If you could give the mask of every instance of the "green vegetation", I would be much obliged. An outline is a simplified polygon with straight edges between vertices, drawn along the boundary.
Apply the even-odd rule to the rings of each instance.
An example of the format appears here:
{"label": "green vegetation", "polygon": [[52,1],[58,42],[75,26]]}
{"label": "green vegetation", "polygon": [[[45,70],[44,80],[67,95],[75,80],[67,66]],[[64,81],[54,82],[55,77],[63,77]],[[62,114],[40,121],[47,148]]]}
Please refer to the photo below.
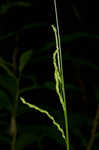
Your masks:
{"label": "green vegetation", "polygon": [[[43,22],[37,23],[26,23],[25,25],[21,26],[20,30],[14,30],[10,32],[10,30],[2,34],[0,32],[0,45],[4,42],[4,46],[6,45],[6,41],[11,42],[11,46],[13,45],[12,38],[16,39],[16,45],[14,45],[15,48],[10,56],[7,56],[10,52],[7,46],[4,50],[3,48],[4,54],[0,54],[0,146],[5,149],[12,150],[18,150],[33,149],[46,150],[47,148],[51,149],[50,145],[55,144],[55,149],[68,150],[78,150],[82,149],[89,150],[98,150],[98,143],[99,135],[98,131],[99,119],[99,93],[98,80],[96,76],[98,74],[99,66],[88,59],[84,59],[77,56],[72,55],[72,53],[63,51],[62,55],[61,45],[67,44],[71,44],[73,41],[77,42],[83,38],[99,40],[99,34],[88,34],[88,32],[77,32],[65,35],[60,36],[59,29],[57,12],[56,5],[56,1],[54,1],[56,17],[56,25],[51,25],[55,35],[55,39],[48,42],[43,43],[40,49],[28,48],[21,52],[22,45],[18,45],[20,41],[21,32],[25,35],[24,31],[31,33],[33,30],[38,31],[47,28],[48,30],[48,24]],[[18,7],[26,8],[31,7],[32,3],[20,1],[14,2],[9,1],[9,4],[5,3],[0,6],[0,15],[6,15],[9,11],[11,9]],[[85,73],[86,80],[84,81],[82,80],[84,86],[81,89],[80,85],[75,84],[75,80],[81,80],[79,76],[81,69],[84,68],[89,69],[89,74]],[[86,81],[91,82],[88,87],[89,95],[87,94]],[[73,77],[75,73],[75,68],[77,69],[78,77]],[[74,72],[70,73],[69,70],[73,66]],[[72,81],[68,81],[67,75],[68,73]],[[94,87],[94,91],[90,91],[90,85]],[[77,111],[79,109],[74,107],[80,107],[80,109],[84,109],[84,111]],[[86,107],[90,108],[92,103],[92,108],[86,111]],[[8,58],[12,57],[8,60],[6,60],[5,53]],[[96,75],[91,78],[91,74],[93,74],[96,73]],[[72,65],[68,67],[69,61]],[[52,48],[56,46],[56,51]],[[94,93],[95,97],[92,97],[92,93]],[[79,96],[79,101],[77,101],[77,96]],[[28,36],[29,40],[33,38]],[[73,107],[68,108],[71,104]],[[63,76],[63,71],[66,73]],[[66,65],[66,68],[62,67]],[[77,66],[79,64],[80,68]],[[96,103],[96,106],[93,104]],[[29,42],[27,39],[27,43]],[[67,101],[69,98],[69,102]],[[28,147],[31,146],[32,148]]]}

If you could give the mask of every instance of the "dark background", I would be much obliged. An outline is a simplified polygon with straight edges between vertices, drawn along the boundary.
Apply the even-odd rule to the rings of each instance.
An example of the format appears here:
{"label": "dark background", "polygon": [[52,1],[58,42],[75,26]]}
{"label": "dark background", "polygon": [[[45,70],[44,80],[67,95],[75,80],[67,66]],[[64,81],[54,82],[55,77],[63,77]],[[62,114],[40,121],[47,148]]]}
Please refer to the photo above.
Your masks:
{"label": "dark background", "polygon": [[[57,0],[57,6],[59,22],[61,41],[62,47],[63,65],[67,105],[69,125],[70,141],[71,146],[70,150],[83,150],[87,148],[91,135],[92,123],[95,117],[98,104],[99,100],[98,92],[99,86],[99,81],[98,77],[99,73],[98,52],[98,43],[99,39],[98,34],[98,11],[96,8],[94,12],[94,3],[91,10],[87,0],[81,1],[73,1]],[[18,50],[16,57],[17,67],[16,75],[18,78],[18,70],[20,58],[24,52],[32,50],[32,56],[30,60],[23,70],[23,74],[22,78],[20,82],[20,89],[23,89],[25,87],[32,87],[30,91],[25,91],[19,95],[26,98],[26,100],[47,110],[52,114],[65,130],[63,121],[64,121],[62,109],[57,95],[55,91],[54,68],[52,59],[55,48],[55,39],[53,31],[51,27],[52,24],[56,24],[55,18],[54,5],[53,0],[42,1],[40,0],[33,1],[31,0],[27,1],[23,4],[29,3],[31,6],[24,5],[20,3],[10,0],[6,1],[2,0],[4,1],[0,1],[0,57],[11,63],[13,62],[13,53],[16,47]],[[53,144],[56,148],[54,149],[65,149],[65,144],[57,130],[52,124],[52,122],[45,116],[34,110],[29,109],[20,102],[17,109],[17,142],[16,147],[20,147],[25,150],[30,148],[33,149],[38,150],[42,148],[41,150],[47,150],[51,149]],[[96,142],[93,146],[93,150],[97,150],[97,137],[95,141]],[[2,122],[1,118],[0,122]],[[9,118],[8,123],[9,125]]]}

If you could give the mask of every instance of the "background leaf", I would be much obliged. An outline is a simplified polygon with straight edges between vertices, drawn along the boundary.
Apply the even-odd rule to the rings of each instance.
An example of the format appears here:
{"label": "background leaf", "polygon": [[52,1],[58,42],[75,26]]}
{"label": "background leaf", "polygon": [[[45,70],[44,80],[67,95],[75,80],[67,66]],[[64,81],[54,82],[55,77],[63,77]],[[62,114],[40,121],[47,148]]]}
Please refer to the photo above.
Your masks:
{"label": "background leaf", "polygon": [[23,70],[25,66],[26,66],[32,55],[32,50],[28,50],[30,51],[26,51],[25,54],[24,52],[20,58],[19,67],[19,72],[21,73]]}
{"label": "background leaf", "polygon": [[[14,75],[10,69],[9,67],[10,66],[11,68],[12,66],[12,65],[4,60],[4,59],[0,57],[0,67],[2,67],[10,76],[14,76]],[[8,66],[8,65],[9,65],[9,66]]]}
{"label": "background leaf", "polygon": [[[14,76],[10,76],[6,73],[8,72],[3,71],[5,72],[0,72],[0,90],[1,94],[0,97],[1,95],[0,103],[2,103],[1,107],[2,105],[6,105],[4,106],[9,107],[11,102],[11,104],[13,104],[16,97],[16,93],[18,88],[18,84],[17,80]],[[7,100],[9,101],[5,103],[4,101],[8,101]],[[7,97],[8,95],[8,99]]]}

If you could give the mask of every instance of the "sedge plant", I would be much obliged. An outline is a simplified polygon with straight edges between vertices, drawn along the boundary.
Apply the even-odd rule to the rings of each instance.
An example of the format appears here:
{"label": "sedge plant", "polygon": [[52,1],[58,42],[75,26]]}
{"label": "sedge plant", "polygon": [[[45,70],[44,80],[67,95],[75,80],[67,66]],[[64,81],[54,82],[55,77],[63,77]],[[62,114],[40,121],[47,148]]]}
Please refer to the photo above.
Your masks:
{"label": "sedge plant", "polygon": [[20,97],[20,99],[22,102],[22,103],[27,105],[27,106],[36,110],[47,115],[50,120],[52,120],[53,123],[61,133],[62,135],[62,137],[65,141],[66,145],[66,149],[69,150],[70,150],[69,145],[69,140],[68,123],[68,118],[67,113],[66,98],[65,94],[64,79],[63,72],[62,57],[61,48],[60,35],[59,30],[58,17],[57,12],[56,1],[54,0],[55,11],[56,19],[56,28],[53,24],[52,27],[53,31],[54,31],[56,43],[56,49],[54,53],[53,54],[53,60],[54,70],[55,68],[54,72],[54,76],[56,83],[56,92],[59,97],[60,103],[62,106],[63,111],[64,115],[64,119],[66,131],[66,133],[64,133],[64,131],[61,127],[59,123],[56,122],[54,117],[51,115],[50,114],[47,110],[42,109],[35,105],[28,103],[24,98]]}

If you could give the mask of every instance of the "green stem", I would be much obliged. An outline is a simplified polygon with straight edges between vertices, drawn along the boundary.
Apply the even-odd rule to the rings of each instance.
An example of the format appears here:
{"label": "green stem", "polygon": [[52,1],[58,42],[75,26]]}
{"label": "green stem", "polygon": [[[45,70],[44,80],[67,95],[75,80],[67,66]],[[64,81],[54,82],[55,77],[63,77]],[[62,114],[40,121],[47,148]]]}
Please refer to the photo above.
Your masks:
{"label": "green stem", "polygon": [[66,137],[65,141],[66,141],[67,150],[69,150],[69,140],[68,125],[68,120],[67,113],[66,98],[65,94],[64,81],[63,70],[62,59],[61,46],[60,37],[59,28],[58,17],[57,13],[56,0],[54,0],[55,11],[56,19],[57,33],[56,40],[57,44],[55,45],[57,45],[58,53],[58,65],[59,69],[58,67],[59,71],[60,75],[61,75],[62,81],[62,92],[63,96],[64,110],[63,109],[64,113],[65,122],[66,130]]}

